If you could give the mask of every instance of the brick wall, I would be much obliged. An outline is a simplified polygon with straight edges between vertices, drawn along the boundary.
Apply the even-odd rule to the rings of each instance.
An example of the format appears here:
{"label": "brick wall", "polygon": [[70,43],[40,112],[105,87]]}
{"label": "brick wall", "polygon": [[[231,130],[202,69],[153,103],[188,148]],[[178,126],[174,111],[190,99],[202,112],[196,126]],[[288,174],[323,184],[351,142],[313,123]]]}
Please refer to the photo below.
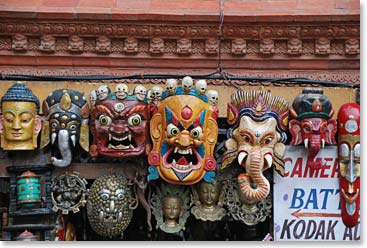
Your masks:
{"label": "brick wall", "polygon": [[[138,19],[177,20],[192,20],[193,15],[199,20],[206,20],[210,21],[218,16],[220,4],[218,0],[2,0],[0,3],[0,17],[48,18],[77,19],[115,19],[119,20],[124,19]],[[338,16],[359,15],[360,11],[360,4],[358,0],[226,0],[224,4],[225,14],[230,22],[230,17],[252,17],[249,20],[257,21],[261,17],[273,18],[273,21],[280,16],[284,16],[282,21],[291,20],[300,20],[299,18],[318,15],[325,16]]]}

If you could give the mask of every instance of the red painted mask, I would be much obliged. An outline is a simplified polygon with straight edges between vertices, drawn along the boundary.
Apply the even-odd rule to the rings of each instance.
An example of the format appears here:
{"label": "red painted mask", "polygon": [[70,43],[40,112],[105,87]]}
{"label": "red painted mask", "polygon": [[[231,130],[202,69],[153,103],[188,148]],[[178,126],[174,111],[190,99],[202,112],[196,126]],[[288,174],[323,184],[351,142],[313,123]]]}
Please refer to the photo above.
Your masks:
{"label": "red painted mask", "polygon": [[117,95],[108,93],[108,96],[101,100],[97,100],[94,106],[91,107],[91,131],[93,135],[93,144],[90,150],[91,155],[94,156],[100,155],[108,157],[118,157],[122,158],[127,157],[138,156],[144,153],[147,145],[149,142],[148,122],[150,117],[148,104],[144,100],[140,100],[134,96],[127,96],[123,99],[119,99]]}
{"label": "red painted mask", "polygon": [[305,147],[308,149],[308,157],[307,164],[310,168],[315,169],[321,168],[321,163],[314,160],[321,148],[324,148],[326,144],[336,144],[335,138],[336,128],[336,120],[330,120],[334,112],[331,103],[327,97],[323,94],[323,90],[318,88],[307,88],[303,90],[301,95],[297,96],[292,105],[291,115],[294,119],[290,121],[290,132],[292,136],[291,145],[298,145],[303,142]]}
{"label": "red painted mask", "polygon": [[357,225],[359,217],[360,201],[360,106],[355,103],[347,103],[342,105],[338,114],[338,145],[339,167],[339,173],[340,193],[342,216],[343,223],[347,226],[350,227]]}

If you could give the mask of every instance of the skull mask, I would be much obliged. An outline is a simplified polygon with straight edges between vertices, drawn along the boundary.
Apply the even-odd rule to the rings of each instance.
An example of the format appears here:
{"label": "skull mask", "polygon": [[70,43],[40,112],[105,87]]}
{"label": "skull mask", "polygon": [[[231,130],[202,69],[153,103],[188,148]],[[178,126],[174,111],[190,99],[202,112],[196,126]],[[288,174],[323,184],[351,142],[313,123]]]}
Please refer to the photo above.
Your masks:
{"label": "skull mask", "polygon": [[107,85],[104,85],[100,86],[97,90],[97,96],[99,101],[105,100],[108,96],[111,91]]}
{"label": "skull mask", "polygon": [[191,77],[187,76],[183,78],[182,81],[182,85],[184,92],[188,93],[189,92],[191,91],[193,85],[193,81]]}
{"label": "skull mask", "polygon": [[92,90],[90,93],[90,103],[93,107],[94,106],[97,100],[97,95],[96,90]]}
{"label": "skull mask", "polygon": [[137,99],[141,101],[144,101],[147,92],[145,87],[141,85],[137,85],[139,86],[136,86],[134,90],[134,94],[135,94]]}
{"label": "skull mask", "polygon": [[200,95],[205,95],[206,90],[207,88],[207,84],[205,80],[198,80],[196,83],[196,89]]}
{"label": "skull mask", "polygon": [[167,79],[166,84],[166,89],[169,95],[173,95],[176,91],[177,87],[177,80],[175,79]]}
{"label": "skull mask", "polygon": [[125,99],[128,95],[128,86],[125,84],[117,84],[115,88],[115,94],[117,98],[121,100]]}
{"label": "skull mask", "polygon": [[210,104],[213,106],[216,106],[218,102],[219,98],[218,100],[218,92],[214,90],[209,90],[206,95],[207,95],[209,103]]}
{"label": "skull mask", "polygon": [[148,104],[151,104],[153,101],[154,100],[152,94],[152,90],[148,90],[147,93],[146,97],[147,99]]}
{"label": "skull mask", "polygon": [[161,100],[163,89],[159,86],[154,86],[152,89],[152,90],[151,94],[154,101],[158,101]]}

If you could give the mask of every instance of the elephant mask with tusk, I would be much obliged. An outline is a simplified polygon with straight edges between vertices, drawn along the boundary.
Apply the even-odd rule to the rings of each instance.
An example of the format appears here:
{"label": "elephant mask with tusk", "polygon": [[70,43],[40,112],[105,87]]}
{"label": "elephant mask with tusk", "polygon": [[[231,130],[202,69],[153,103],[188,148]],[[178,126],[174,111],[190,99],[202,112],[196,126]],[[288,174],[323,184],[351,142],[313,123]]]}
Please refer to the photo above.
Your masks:
{"label": "elephant mask with tusk", "polygon": [[77,91],[64,89],[59,89],[49,94],[49,95],[43,103],[43,114],[48,118],[44,122],[42,130],[41,143],[41,148],[43,148],[51,142],[52,155],[51,160],[52,164],[58,167],[65,167],[71,164],[73,155],[72,151],[76,149],[79,142],[80,147],[86,151],[89,149],[89,129],[88,124],[89,108],[86,99],[82,93]]}
{"label": "elephant mask with tusk", "polygon": [[288,123],[288,104],[283,98],[271,96],[270,92],[260,91],[247,92],[239,90],[231,96],[231,101],[228,105],[227,115],[227,120],[231,127],[229,131],[229,138],[225,143],[226,151],[223,156],[222,169],[226,168],[237,159],[239,165],[245,168],[246,172],[239,175],[237,179],[242,193],[244,197],[245,204],[252,205],[264,199],[269,195],[270,189],[270,185],[267,179],[263,176],[263,171],[274,165],[276,170],[282,175],[284,174],[284,163],[283,158],[285,150],[285,145],[283,144],[287,139],[285,131]]}
{"label": "elephant mask with tusk", "polygon": [[329,99],[323,94],[323,90],[319,88],[305,88],[302,92],[302,94],[297,96],[294,101],[291,108],[290,113],[293,118],[290,122],[290,132],[292,136],[291,145],[298,145],[303,142],[305,147],[308,149],[308,157],[307,164],[310,168],[315,169],[321,168],[321,162],[314,159],[320,150],[320,149],[325,147],[326,144],[336,144],[335,135],[337,128],[336,120],[330,120],[334,112],[332,105]]}

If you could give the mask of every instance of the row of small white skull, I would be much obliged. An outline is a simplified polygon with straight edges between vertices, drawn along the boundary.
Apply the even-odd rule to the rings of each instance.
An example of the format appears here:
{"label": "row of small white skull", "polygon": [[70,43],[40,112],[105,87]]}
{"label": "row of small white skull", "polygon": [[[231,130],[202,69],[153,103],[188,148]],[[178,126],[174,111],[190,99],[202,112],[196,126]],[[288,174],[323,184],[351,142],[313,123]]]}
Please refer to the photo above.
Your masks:
{"label": "row of small white skull", "polygon": [[[97,100],[101,101],[107,99],[109,94],[111,93],[111,89],[106,85],[102,85],[96,90],[92,90],[90,93],[90,104],[94,106]],[[125,99],[129,95],[129,90],[127,85],[125,84],[117,84],[115,87],[115,94],[116,98],[121,100]],[[135,95],[138,100],[143,101],[147,95],[147,91],[145,87],[141,85],[137,85],[134,89],[133,93],[130,93],[130,95]],[[154,90],[154,95],[157,95],[157,97],[161,96],[162,92],[162,88],[158,86],[153,86],[152,91]]]}
{"label": "row of small white skull", "polygon": [[[134,89],[132,94],[135,95],[138,100],[143,101],[147,96],[148,103],[161,100],[162,95],[163,91],[162,87],[158,86],[153,86],[153,88],[147,91],[145,87],[141,85],[137,85]],[[199,95],[207,95],[209,103],[212,105],[217,105],[218,101],[218,92],[214,90],[210,90],[206,93],[207,88],[207,84],[205,80],[198,80],[195,84],[196,89]],[[106,85],[102,85],[96,90],[90,91],[90,103],[94,106],[97,100],[101,101],[106,99],[111,92],[111,89]],[[129,90],[127,84],[117,84],[115,87],[115,94],[118,99],[122,100],[126,98],[129,94]],[[176,79],[166,79],[166,89],[169,95],[175,94],[177,88],[178,82]],[[182,79],[182,83],[183,89],[186,93],[190,92],[193,86],[193,81],[191,77],[187,76]]]}
{"label": "row of small white skull", "polygon": [[[195,87],[199,95],[206,95],[210,104],[214,106],[218,104],[219,97],[218,99],[218,92],[214,90],[208,90],[207,92],[207,84],[205,80],[201,79],[202,80],[197,80],[195,83]],[[171,95],[175,94],[177,88],[178,82],[176,79],[167,79],[166,84],[166,89],[170,96]],[[187,76],[182,79],[182,85],[183,89],[186,93],[190,92],[193,86],[193,80],[191,77]]]}

